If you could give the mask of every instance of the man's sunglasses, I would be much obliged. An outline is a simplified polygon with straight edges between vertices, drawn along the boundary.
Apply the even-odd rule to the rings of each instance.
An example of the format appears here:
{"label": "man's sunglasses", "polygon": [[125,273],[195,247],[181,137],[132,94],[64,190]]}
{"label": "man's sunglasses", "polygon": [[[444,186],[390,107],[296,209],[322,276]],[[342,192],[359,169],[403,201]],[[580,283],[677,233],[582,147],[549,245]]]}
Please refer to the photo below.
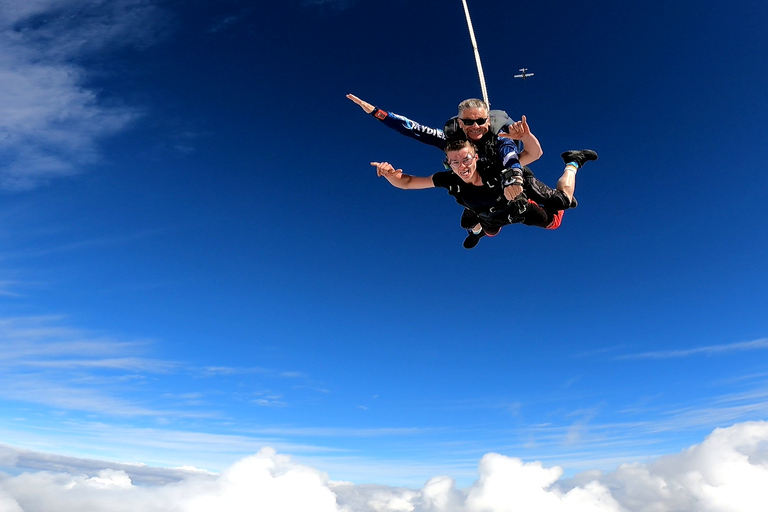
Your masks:
{"label": "man's sunglasses", "polygon": [[479,125],[485,125],[488,120],[487,118],[469,119],[460,118],[460,122],[461,120],[464,125],[470,126],[476,123]]}

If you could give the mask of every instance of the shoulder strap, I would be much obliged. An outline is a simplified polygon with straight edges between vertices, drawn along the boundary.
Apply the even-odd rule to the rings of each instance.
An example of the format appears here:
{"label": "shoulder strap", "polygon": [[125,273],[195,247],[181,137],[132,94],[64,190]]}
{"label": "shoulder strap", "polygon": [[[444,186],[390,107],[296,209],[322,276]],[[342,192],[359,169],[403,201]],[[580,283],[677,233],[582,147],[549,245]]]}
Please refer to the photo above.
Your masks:
{"label": "shoulder strap", "polygon": [[454,116],[445,123],[443,130],[447,140],[458,138],[464,138],[464,134],[459,125],[458,116]]}
{"label": "shoulder strap", "polygon": [[492,133],[497,134],[504,129],[507,124],[511,124],[513,121],[505,111],[501,110],[492,110],[489,112],[491,121],[491,129]]}

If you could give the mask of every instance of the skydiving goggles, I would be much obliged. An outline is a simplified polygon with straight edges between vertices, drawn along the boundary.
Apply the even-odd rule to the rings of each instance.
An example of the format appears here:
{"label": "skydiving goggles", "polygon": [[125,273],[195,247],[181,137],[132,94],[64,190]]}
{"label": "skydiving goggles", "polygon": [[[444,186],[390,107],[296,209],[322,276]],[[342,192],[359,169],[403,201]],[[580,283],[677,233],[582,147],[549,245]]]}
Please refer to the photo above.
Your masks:
{"label": "skydiving goggles", "polygon": [[459,161],[455,160],[452,160],[448,162],[449,167],[454,170],[459,169],[462,165],[468,167],[472,164],[476,156],[477,155],[466,156],[466,157]]}

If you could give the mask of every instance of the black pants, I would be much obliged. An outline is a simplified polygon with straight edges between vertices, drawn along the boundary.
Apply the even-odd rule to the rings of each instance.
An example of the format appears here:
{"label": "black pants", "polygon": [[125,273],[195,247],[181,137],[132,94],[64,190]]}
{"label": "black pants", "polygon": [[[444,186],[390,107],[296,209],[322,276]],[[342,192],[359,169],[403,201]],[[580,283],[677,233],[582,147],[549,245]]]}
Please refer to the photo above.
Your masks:
{"label": "black pants", "polygon": [[528,201],[524,196],[512,201],[511,201],[508,208],[488,214],[484,213],[477,213],[467,208],[465,208],[460,221],[461,226],[465,229],[470,230],[479,223],[485,231],[497,231],[497,228],[507,225],[517,223],[545,228],[551,224],[554,218],[554,213],[551,213],[537,205]]}
{"label": "black pants", "polygon": [[[536,178],[532,171],[527,166],[523,166],[523,196],[510,203],[509,208],[489,214],[477,213],[465,208],[461,218],[461,226],[468,230],[479,224],[484,228],[488,227],[494,230],[499,227],[514,223],[518,223],[545,228],[551,224],[557,211],[569,209],[571,203],[566,194],[559,190],[553,189]],[[526,202],[527,198],[537,204]]]}
{"label": "black pants", "polygon": [[523,177],[524,181],[523,188],[527,197],[543,207],[544,209],[553,214],[558,211],[570,208],[571,203],[566,194],[559,190],[553,189],[537,179],[529,168],[526,165],[523,169]]}

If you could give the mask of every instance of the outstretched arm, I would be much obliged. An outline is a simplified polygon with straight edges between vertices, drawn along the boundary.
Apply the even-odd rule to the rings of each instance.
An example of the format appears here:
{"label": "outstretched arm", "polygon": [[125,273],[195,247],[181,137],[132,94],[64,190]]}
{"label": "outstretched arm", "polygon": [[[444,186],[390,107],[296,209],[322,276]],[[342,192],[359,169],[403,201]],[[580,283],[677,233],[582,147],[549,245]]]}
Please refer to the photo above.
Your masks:
{"label": "outstretched arm", "polygon": [[378,119],[386,126],[406,136],[417,140],[423,143],[434,146],[440,149],[444,149],[446,144],[445,135],[442,130],[426,126],[398,114],[378,108],[352,94],[347,94],[346,97],[359,106],[367,113],[372,115]]}
{"label": "outstretched arm", "polygon": [[377,176],[384,176],[394,187],[402,189],[420,189],[433,188],[434,184],[431,176],[427,177],[421,177],[408,175],[403,173],[402,169],[396,169],[390,164],[386,162],[371,162],[372,166],[376,167],[377,171]]}
{"label": "outstretched arm", "polygon": [[521,120],[509,125],[509,133],[499,132],[499,137],[522,141],[524,145],[523,151],[519,153],[519,161],[521,165],[527,165],[537,160],[542,156],[543,152],[542,148],[538,140],[531,132],[527,122],[526,116],[522,116]]}
{"label": "outstretched arm", "polygon": [[373,105],[363,100],[352,94],[347,94],[346,97],[358,105],[368,114],[372,114],[375,108]]}

